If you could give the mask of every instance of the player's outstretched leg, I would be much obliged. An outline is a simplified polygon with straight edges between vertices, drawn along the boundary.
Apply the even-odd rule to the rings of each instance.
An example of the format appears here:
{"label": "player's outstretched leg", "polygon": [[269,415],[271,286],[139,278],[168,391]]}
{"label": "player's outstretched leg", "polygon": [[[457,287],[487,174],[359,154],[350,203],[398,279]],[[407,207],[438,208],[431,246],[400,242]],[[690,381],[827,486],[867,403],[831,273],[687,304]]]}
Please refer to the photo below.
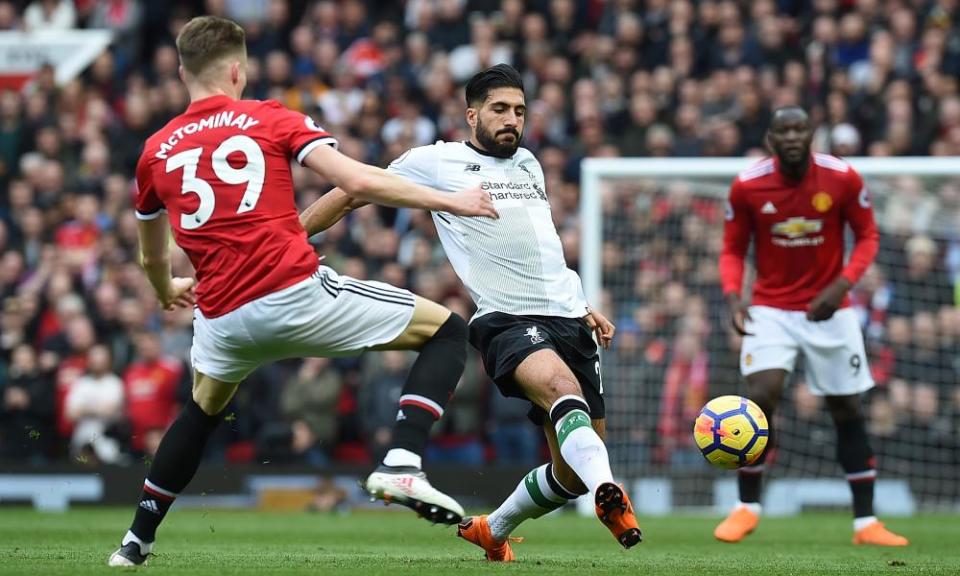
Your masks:
{"label": "player's outstretched leg", "polygon": [[458,528],[458,536],[484,549],[486,558],[492,561],[512,561],[515,557],[510,545],[510,534],[525,520],[538,518],[565,505],[569,501],[575,499],[579,495],[564,488],[556,478],[552,464],[545,464],[530,471],[518,485],[510,496],[494,511],[489,515],[465,518]]}
{"label": "player's outstretched leg", "polygon": [[763,475],[767,456],[774,448],[775,442],[773,423],[773,416],[781,395],[787,372],[779,369],[759,371],[747,376],[750,397],[764,412],[770,425],[768,443],[765,450],[754,464],[738,470],[738,487],[740,501],[730,513],[715,529],[714,534],[715,538],[723,542],[734,543],[741,541],[755,530],[759,522],[762,509],[760,502]]}
{"label": "player's outstretched leg", "polygon": [[909,543],[907,539],[886,529],[873,513],[874,487],[877,474],[875,468],[875,458],[868,438],[859,395],[847,395],[843,396],[825,396],[826,402],[837,429],[837,458],[845,472],[853,497],[854,529],[853,544],[860,545],[893,546],[905,546]]}
{"label": "player's outstretched leg", "polygon": [[382,463],[364,482],[364,488],[375,498],[408,506],[421,516],[434,523],[457,524],[463,519],[464,510],[454,499],[434,488],[421,470],[421,456],[425,448],[431,427],[442,415],[445,406],[453,394],[463,372],[466,359],[467,324],[460,316],[433,302],[417,297],[414,314],[406,331],[394,341],[377,349],[416,349],[420,352],[410,371],[400,398],[398,419],[394,428],[392,444]]}
{"label": "player's outstretched leg", "polygon": [[621,487],[614,482],[607,451],[602,438],[593,427],[589,406],[584,397],[578,379],[554,349],[540,349],[526,357],[515,370],[513,376],[528,399],[547,414],[551,427],[546,431],[551,448],[552,459],[557,478],[563,486],[576,487],[573,491],[592,494],[595,499],[598,517],[624,547],[629,548],[641,541],[641,534],[628,497]]}
{"label": "player's outstretched leg", "polygon": [[235,391],[238,383],[223,383],[198,373],[193,396],[164,435],[145,480],[132,524],[122,539],[120,547],[108,558],[108,566],[135,566],[145,564],[151,552],[155,539],[156,531],[177,496],[190,482],[197,470],[207,441],[222,419],[222,412]]}
{"label": "player's outstretched leg", "polygon": [[613,482],[611,472],[608,479],[609,463],[603,439],[605,435],[605,419],[587,420],[589,431],[585,434],[581,434],[581,441],[593,442],[590,433],[597,438],[603,448],[601,464],[595,466],[599,468],[606,466],[606,470],[591,481],[584,481],[574,463],[582,468],[584,462],[576,460],[578,454],[571,449],[569,437],[575,428],[583,428],[583,417],[574,415],[575,425],[569,418],[559,415],[564,409],[557,405],[565,400],[561,397],[550,411],[551,423],[545,426],[545,430],[553,459],[557,480],[564,486],[569,486],[573,493],[582,494],[592,493],[594,497],[595,511],[598,518],[624,548],[630,548],[642,541],[642,535],[629,497],[622,486]]}

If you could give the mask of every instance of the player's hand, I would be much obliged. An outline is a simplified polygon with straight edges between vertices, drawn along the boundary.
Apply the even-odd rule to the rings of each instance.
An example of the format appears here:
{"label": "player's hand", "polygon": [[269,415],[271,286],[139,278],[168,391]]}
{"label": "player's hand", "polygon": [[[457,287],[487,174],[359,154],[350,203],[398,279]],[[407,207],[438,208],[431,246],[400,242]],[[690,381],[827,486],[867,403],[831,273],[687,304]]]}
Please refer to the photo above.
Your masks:
{"label": "player's hand", "polygon": [[194,292],[195,280],[192,278],[175,277],[171,279],[168,293],[164,295],[158,295],[162,307],[166,310],[171,311],[177,308],[183,308],[195,306],[195,297]]}
{"label": "player's hand", "polygon": [[818,322],[830,319],[842,303],[852,284],[846,278],[841,276],[832,282],[826,287],[813,299],[808,307],[806,317],[808,320]]}
{"label": "player's hand", "polygon": [[749,311],[748,306],[741,301],[739,294],[732,293],[727,296],[728,307],[731,315],[732,326],[737,333],[742,336],[752,336],[753,334],[746,331],[745,324],[748,321],[752,321]]}
{"label": "player's hand", "polygon": [[597,311],[587,308],[587,314],[583,318],[591,330],[595,332],[599,344],[605,349],[609,348],[613,339],[615,331],[615,326],[603,315]]}
{"label": "player's hand", "polygon": [[462,216],[479,216],[495,218],[499,218],[499,215],[488,192],[482,190],[478,185],[453,194],[451,206],[448,212]]}

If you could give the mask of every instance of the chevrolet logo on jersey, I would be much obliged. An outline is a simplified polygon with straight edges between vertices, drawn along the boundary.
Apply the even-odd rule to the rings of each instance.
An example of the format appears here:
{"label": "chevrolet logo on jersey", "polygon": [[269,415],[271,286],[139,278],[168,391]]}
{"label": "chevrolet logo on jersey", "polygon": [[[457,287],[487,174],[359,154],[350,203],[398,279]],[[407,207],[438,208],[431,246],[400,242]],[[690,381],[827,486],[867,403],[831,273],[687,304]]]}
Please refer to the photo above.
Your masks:
{"label": "chevrolet logo on jersey", "polygon": [[799,238],[811,234],[815,234],[821,232],[822,228],[822,220],[809,220],[804,217],[793,217],[784,221],[777,223],[772,226],[771,231],[774,235],[784,236],[790,239]]}

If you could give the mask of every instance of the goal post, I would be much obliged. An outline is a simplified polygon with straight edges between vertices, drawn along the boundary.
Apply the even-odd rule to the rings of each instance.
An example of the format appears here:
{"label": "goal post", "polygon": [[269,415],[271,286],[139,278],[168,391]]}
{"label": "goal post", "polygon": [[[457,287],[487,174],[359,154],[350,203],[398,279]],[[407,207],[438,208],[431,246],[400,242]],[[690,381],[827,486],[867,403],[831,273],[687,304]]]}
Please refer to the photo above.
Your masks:
{"label": "goal post", "polygon": [[[692,443],[692,415],[709,398],[726,393],[747,393],[738,369],[739,338],[729,330],[717,270],[727,192],[734,175],[758,160],[754,158],[588,158],[581,163],[580,232],[580,272],[588,300],[618,323],[617,342],[602,358],[610,457],[618,476],[667,489],[669,506],[725,506],[735,496],[735,475],[708,467]],[[865,395],[865,406],[879,469],[878,512],[910,513],[917,509],[960,510],[960,312],[957,307],[960,281],[960,160],[951,157],[848,158],[864,179],[870,191],[882,240],[876,263],[850,293],[865,333],[869,361],[878,387]],[[802,360],[789,382],[775,423],[780,440],[764,495],[785,513],[797,512],[805,504],[831,507],[850,500],[835,454],[834,431],[822,400],[806,392]]]}

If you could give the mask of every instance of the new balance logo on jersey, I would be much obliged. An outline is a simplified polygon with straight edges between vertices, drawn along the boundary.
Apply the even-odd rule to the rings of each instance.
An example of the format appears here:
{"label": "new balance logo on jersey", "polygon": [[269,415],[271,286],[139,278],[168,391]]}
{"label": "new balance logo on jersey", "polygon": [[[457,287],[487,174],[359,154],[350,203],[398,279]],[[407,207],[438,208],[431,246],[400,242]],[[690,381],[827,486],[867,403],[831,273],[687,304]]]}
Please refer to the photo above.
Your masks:
{"label": "new balance logo on jersey", "polygon": [[139,506],[155,514],[160,514],[159,508],[155,500],[149,499],[151,500],[144,500],[140,502]]}
{"label": "new balance logo on jersey", "polygon": [[464,170],[466,172],[478,172],[482,169],[481,168],[480,164],[472,163],[467,163]]}
{"label": "new balance logo on jersey", "polygon": [[530,337],[532,345],[539,343],[544,342],[544,338],[539,334],[537,327],[531,327],[526,330],[526,335]]}
{"label": "new balance logo on jersey", "polygon": [[773,203],[768,200],[763,206],[761,210],[761,214],[773,214],[777,213],[777,210]]}

